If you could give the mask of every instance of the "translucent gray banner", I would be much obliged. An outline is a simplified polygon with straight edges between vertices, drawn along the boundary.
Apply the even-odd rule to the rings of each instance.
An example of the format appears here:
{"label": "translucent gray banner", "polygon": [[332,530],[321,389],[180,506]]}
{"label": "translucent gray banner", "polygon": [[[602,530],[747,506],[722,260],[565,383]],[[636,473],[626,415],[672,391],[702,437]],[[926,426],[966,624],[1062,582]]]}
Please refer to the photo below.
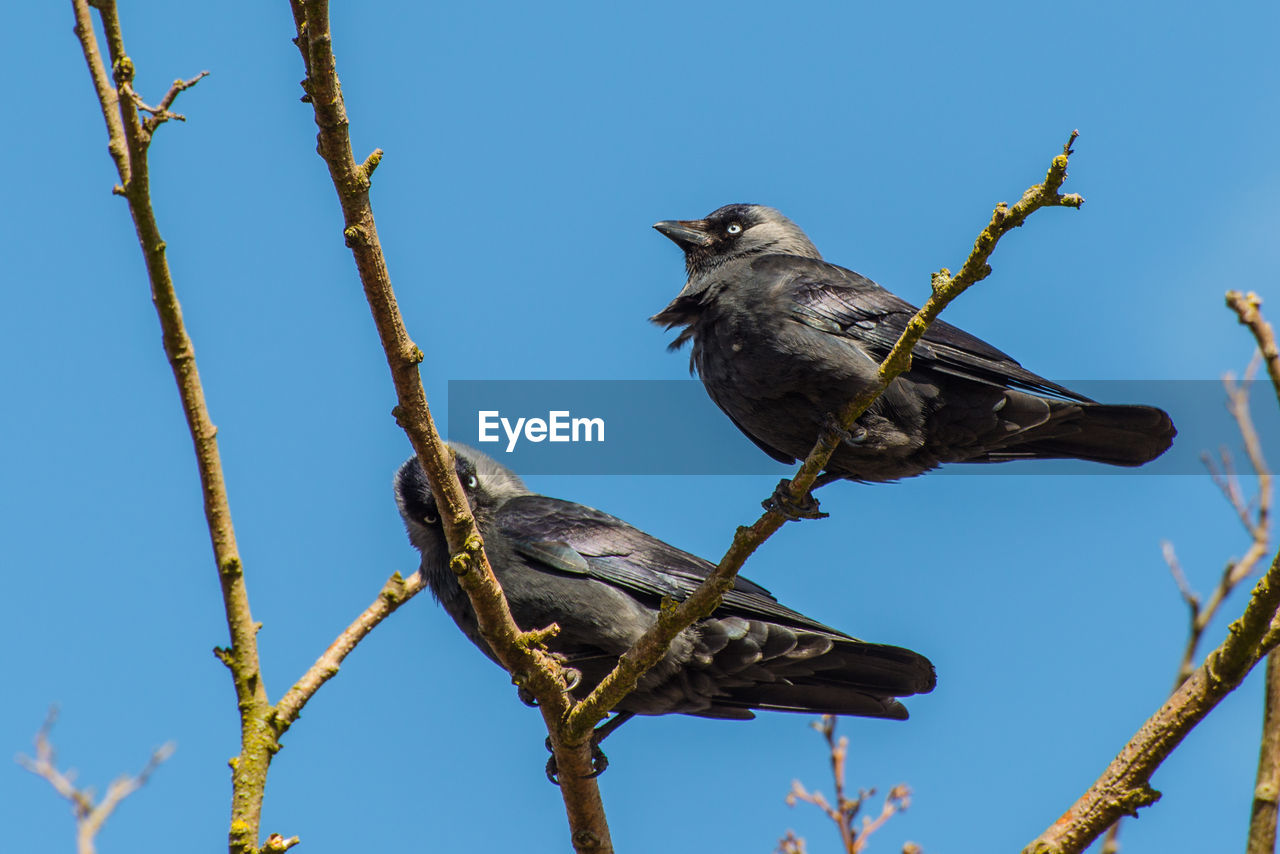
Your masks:
{"label": "translucent gray banner", "polygon": [[[699,475],[782,474],[794,469],[774,462],[746,438],[712,402],[698,380],[543,380],[535,381],[449,381],[448,437],[480,449],[520,474],[695,474]],[[1071,460],[1022,461],[997,464],[950,464],[937,473],[978,475],[1079,474],[1133,475],[1206,474],[1200,454],[1226,447],[1242,473],[1250,473],[1237,425],[1225,407],[1225,394],[1220,381],[1107,381],[1068,382],[1063,385],[1102,403],[1152,404],[1169,412],[1179,433],[1171,449],[1158,459],[1137,469]],[[1269,382],[1250,383],[1253,414],[1263,450],[1280,448],[1280,414]]]}

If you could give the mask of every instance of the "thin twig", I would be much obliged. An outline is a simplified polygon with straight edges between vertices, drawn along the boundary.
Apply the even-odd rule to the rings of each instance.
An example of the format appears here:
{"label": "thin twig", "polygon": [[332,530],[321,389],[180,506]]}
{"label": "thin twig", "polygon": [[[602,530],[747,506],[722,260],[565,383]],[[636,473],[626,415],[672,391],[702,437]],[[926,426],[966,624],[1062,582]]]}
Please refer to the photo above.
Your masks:
{"label": "thin twig", "polygon": [[1253,292],[1246,294],[1236,291],[1228,291],[1226,297],[1227,304],[1235,311],[1240,322],[1249,327],[1254,336],[1278,399],[1280,402],[1280,351],[1273,328],[1262,317],[1260,311],[1261,299]]}
{"label": "thin twig", "polygon": [[[1061,154],[1054,158],[1042,184],[1032,186],[1012,208],[1002,202],[995,209],[988,225],[979,235],[960,272],[953,276],[946,268],[932,275],[932,295],[910,320],[894,347],[879,367],[877,383],[852,400],[839,415],[837,424],[825,430],[787,487],[792,501],[798,504],[809,499],[809,493],[845,433],[896,377],[910,369],[911,352],[931,323],[950,302],[991,272],[988,261],[999,239],[1040,207],[1057,206],[1079,207],[1084,201],[1078,194],[1060,194],[1076,132],[1072,133]],[[674,607],[664,607],[654,625],[621,657],[616,667],[572,710],[568,726],[574,738],[583,738],[618,703],[633,690],[639,678],[660,660],[677,634],[713,612],[747,558],[788,520],[777,508],[768,509],[751,527],[739,527],[729,548],[713,572],[693,593]]]}
{"label": "thin twig", "polygon": [[147,783],[157,768],[171,756],[175,748],[170,742],[155,750],[142,770],[135,776],[123,775],[110,783],[102,799],[95,804],[92,789],[78,789],[74,783],[75,771],[61,772],[56,765],[56,755],[49,735],[57,717],[57,707],[51,707],[45,721],[34,738],[35,758],[18,755],[17,760],[21,766],[48,781],[58,794],[71,803],[77,826],[77,854],[94,854],[96,847],[96,836],[120,803]]}
{"label": "thin twig", "polygon": [[423,589],[425,582],[421,573],[415,573],[406,580],[396,572],[386,583],[373,603],[346,629],[332,642],[325,652],[302,677],[275,705],[275,720],[280,733],[286,731],[297,718],[302,709],[321,686],[338,673],[339,667],[349,653],[383,620]]}
{"label": "thin twig", "polygon": [[[882,827],[894,814],[906,810],[910,804],[910,789],[904,784],[895,785],[887,795],[881,811],[875,818],[863,817],[861,826],[856,825],[859,814],[866,800],[875,794],[875,790],[861,790],[856,798],[846,797],[846,765],[848,742],[846,737],[835,738],[836,719],[835,715],[824,715],[812,727],[823,735],[827,745],[835,794],[835,804],[830,803],[820,791],[809,792],[799,781],[794,781],[786,799],[787,805],[792,806],[801,801],[817,806],[837,826],[844,854],[861,854],[865,849],[871,836]],[[778,850],[784,854],[804,854],[804,840],[789,830],[779,842]],[[907,842],[904,851],[916,847]]]}
{"label": "thin twig", "polygon": [[149,138],[160,125],[166,121],[173,120],[186,121],[186,116],[182,114],[171,112],[169,108],[180,93],[193,86],[210,73],[206,70],[187,80],[175,80],[160,102],[155,108],[145,104],[140,96],[133,92],[134,103],[139,110],[153,114],[143,122],[144,129]]}

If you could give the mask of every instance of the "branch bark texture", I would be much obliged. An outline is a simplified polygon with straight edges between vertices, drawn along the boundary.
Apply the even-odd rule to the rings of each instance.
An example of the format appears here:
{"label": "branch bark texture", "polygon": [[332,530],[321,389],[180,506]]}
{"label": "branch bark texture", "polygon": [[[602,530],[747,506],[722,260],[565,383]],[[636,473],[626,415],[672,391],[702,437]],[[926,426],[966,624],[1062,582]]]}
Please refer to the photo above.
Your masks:
{"label": "branch bark texture", "polygon": [[1280,652],[1274,650],[1268,654],[1266,668],[1263,731],[1250,820],[1246,854],[1274,854],[1276,847],[1277,811],[1280,800]]}

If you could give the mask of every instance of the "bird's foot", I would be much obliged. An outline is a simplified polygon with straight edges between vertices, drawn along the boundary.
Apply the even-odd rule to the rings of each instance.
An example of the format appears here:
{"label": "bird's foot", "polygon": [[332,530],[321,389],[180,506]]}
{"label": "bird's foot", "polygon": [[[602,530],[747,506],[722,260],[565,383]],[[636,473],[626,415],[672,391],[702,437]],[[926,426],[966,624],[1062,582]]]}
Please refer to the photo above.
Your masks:
{"label": "bird's foot", "polygon": [[866,428],[855,422],[850,429],[846,430],[835,415],[827,412],[823,421],[823,430],[836,435],[841,443],[857,448],[862,446],[868,436],[868,432]]}
{"label": "bird's foot", "polygon": [[762,506],[765,510],[778,513],[791,521],[797,521],[801,519],[815,519],[826,518],[829,514],[820,511],[819,501],[809,492],[799,502],[793,498],[790,492],[791,480],[783,479],[779,483],[771,497],[762,502]]}
{"label": "bird's foot", "polygon": [[562,665],[562,672],[565,678],[565,682],[564,693],[570,693],[580,686],[583,675],[581,670],[575,668]]}
{"label": "bird's foot", "polygon": [[[606,755],[600,747],[600,743],[615,730],[635,715],[631,712],[615,712],[612,717],[599,725],[594,729],[590,738],[592,771],[584,776],[584,780],[597,777],[607,769],[609,761]],[[554,785],[559,785],[558,774],[558,768],[549,736],[546,741],[546,748],[553,753],[547,761],[546,770],[547,777]]]}
{"label": "bird's foot", "polygon": [[[609,765],[608,757],[599,746],[599,739],[593,736],[590,743],[591,747],[591,757],[592,771],[582,776],[585,780],[597,777],[605,771]],[[559,786],[559,772],[550,737],[545,740],[546,749],[553,754],[548,758],[545,768],[547,779],[553,784]]]}
{"label": "bird's foot", "polygon": [[[561,656],[559,660],[561,664],[561,671],[564,676],[565,684],[563,689],[566,694],[575,690],[581,683],[583,674],[581,670],[564,665],[564,660]],[[539,707],[539,702],[530,689],[522,685],[517,685],[518,698],[528,707]]]}

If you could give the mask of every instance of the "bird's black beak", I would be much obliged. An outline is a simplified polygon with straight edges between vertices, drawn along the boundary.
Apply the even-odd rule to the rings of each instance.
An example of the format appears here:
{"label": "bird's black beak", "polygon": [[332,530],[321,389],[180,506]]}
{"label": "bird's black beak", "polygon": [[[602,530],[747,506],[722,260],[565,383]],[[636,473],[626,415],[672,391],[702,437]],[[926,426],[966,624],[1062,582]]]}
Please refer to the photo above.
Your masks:
{"label": "bird's black beak", "polygon": [[683,250],[687,251],[693,248],[707,246],[711,243],[712,237],[704,220],[692,220],[688,221],[660,221],[652,227],[674,242]]}

